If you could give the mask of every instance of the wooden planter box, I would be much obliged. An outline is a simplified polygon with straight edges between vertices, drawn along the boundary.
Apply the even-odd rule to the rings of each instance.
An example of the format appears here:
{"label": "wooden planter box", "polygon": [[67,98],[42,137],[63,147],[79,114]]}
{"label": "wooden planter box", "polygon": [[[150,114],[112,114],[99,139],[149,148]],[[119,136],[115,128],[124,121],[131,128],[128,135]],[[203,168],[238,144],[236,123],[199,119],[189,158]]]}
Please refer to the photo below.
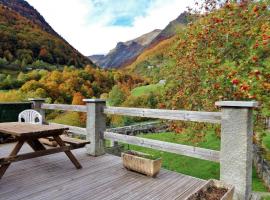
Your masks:
{"label": "wooden planter box", "polygon": [[159,172],[161,167],[162,161],[160,158],[154,160],[146,158],[144,157],[148,155],[146,154],[145,154],[133,151],[129,151],[131,152],[125,152],[121,154],[124,167],[128,169],[129,170],[135,171],[146,175],[148,176],[155,177]]}
{"label": "wooden planter box", "polygon": [[[216,180],[210,179],[212,180],[207,181],[203,186],[198,189],[192,194],[188,197],[187,196],[186,200],[196,200],[201,198],[198,198],[198,194],[202,191],[207,193],[207,189],[210,187],[224,188],[228,190],[227,191],[220,199],[221,200],[233,200],[234,188],[233,186],[223,183],[222,181]],[[207,200],[206,198],[205,200]]]}

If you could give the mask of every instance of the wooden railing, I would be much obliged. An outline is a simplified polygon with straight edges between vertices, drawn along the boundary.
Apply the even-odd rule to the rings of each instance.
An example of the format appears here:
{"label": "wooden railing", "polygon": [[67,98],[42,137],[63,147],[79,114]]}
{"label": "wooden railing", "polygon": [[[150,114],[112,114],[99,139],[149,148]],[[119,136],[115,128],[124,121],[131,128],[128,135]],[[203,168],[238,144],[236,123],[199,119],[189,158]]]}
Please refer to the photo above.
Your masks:
{"label": "wooden railing", "polygon": [[[104,154],[104,139],[126,143],[164,151],[173,153],[216,162],[220,162],[220,179],[235,186],[236,199],[248,199],[251,194],[252,158],[252,137],[253,131],[252,112],[253,108],[257,106],[257,102],[241,102],[237,101],[217,102],[215,105],[221,107],[221,112],[212,112],[169,110],[153,109],[135,108],[113,107],[107,107],[105,100],[91,99],[85,99],[86,105],[45,104],[43,99],[30,99],[33,103],[33,108],[39,111],[45,117],[45,109],[83,112],[87,112],[87,123],[86,128],[62,125],[70,128],[73,133],[85,135],[92,142],[87,147],[87,152],[91,155],[98,156]],[[175,120],[221,124],[221,150],[219,151],[184,145],[143,138],[132,136],[124,135],[112,132],[106,132],[106,115],[121,115],[137,117],[155,118],[160,119]]]}
{"label": "wooden railing", "polygon": [[86,106],[80,105],[73,105],[57,104],[45,104],[45,103],[41,105],[41,107],[42,109],[53,110],[71,111],[80,112],[87,112],[87,110]]}

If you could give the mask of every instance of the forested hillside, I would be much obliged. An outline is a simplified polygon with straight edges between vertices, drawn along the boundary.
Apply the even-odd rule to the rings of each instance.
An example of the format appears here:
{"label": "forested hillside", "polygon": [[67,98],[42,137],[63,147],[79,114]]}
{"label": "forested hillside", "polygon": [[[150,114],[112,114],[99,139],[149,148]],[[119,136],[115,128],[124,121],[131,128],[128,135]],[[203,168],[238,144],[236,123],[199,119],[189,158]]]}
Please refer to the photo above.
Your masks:
{"label": "forested hillside", "polygon": [[29,20],[40,26],[45,31],[55,35],[55,36],[59,36],[53,29],[46,21],[41,14],[26,1],[24,0],[0,0],[0,3],[10,8],[14,11],[18,13]]}
{"label": "forested hillside", "polygon": [[160,97],[159,101],[162,107],[177,109],[200,110],[214,110],[214,102],[220,100],[258,100],[261,104],[261,109],[258,111],[264,116],[270,116],[270,20],[269,0],[262,0],[260,1],[242,1],[239,3],[227,3],[221,7],[200,15],[197,20],[191,23],[174,38],[164,41],[157,46],[144,52],[138,58],[134,63],[127,68],[130,72],[135,72],[145,77],[151,78],[153,82],[157,82],[161,79],[167,80],[164,92]]}
{"label": "forested hillside", "polygon": [[[0,69],[19,70],[24,70],[36,68],[50,68],[54,69],[60,65],[73,65],[76,67],[82,67],[87,64],[92,65],[92,62],[87,58],[82,55],[54,32],[47,26],[43,26],[40,21],[34,19],[35,15],[28,15],[33,17],[31,21],[19,13],[29,12],[30,8],[19,12],[17,12],[11,8],[3,5],[0,0]],[[25,6],[22,1],[12,1]]]}
{"label": "forested hillside", "polygon": [[145,82],[138,77],[128,75],[115,71],[107,71],[93,68],[87,65],[84,69],[77,69],[70,67],[66,67],[61,71],[34,70],[28,73],[19,73],[17,77],[13,78],[9,75],[5,76],[4,75],[0,76],[0,89],[15,89],[17,90],[0,91],[0,102],[9,101],[22,101],[26,100],[30,97],[35,97],[46,98],[46,102],[55,103],[78,104],[83,104],[82,99],[85,98],[106,98],[114,85],[120,85],[127,90],[131,90],[135,87],[140,85]]}

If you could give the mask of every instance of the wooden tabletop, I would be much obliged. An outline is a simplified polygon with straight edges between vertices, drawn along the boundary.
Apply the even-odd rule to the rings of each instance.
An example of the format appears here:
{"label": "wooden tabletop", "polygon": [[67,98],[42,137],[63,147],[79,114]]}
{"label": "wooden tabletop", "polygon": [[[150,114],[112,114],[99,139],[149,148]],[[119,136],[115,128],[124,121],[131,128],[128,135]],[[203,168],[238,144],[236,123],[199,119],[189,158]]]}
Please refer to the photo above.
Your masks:
{"label": "wooden tabletop", "polygon": [[14,122],[10,122],[8,123],[0,123],[0,133],[8,134],[12,135],[16,137],[29,137],[33,136],[38,137],[46,136],[50,136],[62,134],[63,131],[68,130],[68,128],[63,128],[63,126],[55,125],[45,125],[26,123]]}

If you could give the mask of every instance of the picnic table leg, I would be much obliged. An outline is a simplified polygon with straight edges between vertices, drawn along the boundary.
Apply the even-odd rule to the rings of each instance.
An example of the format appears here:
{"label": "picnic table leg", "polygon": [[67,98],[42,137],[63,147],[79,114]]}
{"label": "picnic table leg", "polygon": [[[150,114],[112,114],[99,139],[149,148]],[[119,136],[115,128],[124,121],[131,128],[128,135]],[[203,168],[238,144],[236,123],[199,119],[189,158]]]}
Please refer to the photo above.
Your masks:
{"label": "picnic table leg", "polygon": [[35,152],[36,151],[46,150],[46,149],[38,139],[31,139],[33,140],[28,140],[27,142]]}
{"label": "picnic table leg", "polygon": [[[69,149],[68,151],[65,151],[65,153],[71,161],[75,166],[77,169],[81,169],[82,167],[78,160],[76,158]],[[64,142],[63,141],[60,136],[53,136],[55,140],[59,145],[59,146],[63,147],[61,146],[66,146]]]}
{"label": "picnic table leg", "polygon": [[[20,141],[22,140],[18,141],[18,142],[12,151],[9,156],[16,156],[20,150],[24,143],[24,141]],[[0,179],[1,179],[10,165],[11,163],[7,164],[5,164],[1,166],[0,167]]]}

